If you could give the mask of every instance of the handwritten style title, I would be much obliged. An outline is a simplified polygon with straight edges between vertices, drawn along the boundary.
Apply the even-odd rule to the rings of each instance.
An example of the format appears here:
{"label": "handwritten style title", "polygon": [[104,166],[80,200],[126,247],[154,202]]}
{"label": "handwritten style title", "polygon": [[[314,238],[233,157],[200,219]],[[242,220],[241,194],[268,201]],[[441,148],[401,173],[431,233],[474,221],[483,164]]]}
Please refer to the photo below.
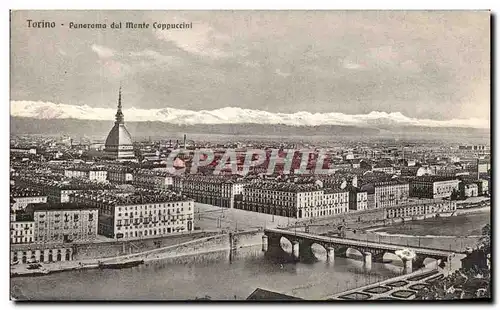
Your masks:
{"label": "handwritten style title", "polygon": [[63,27],[67,27],[70,29],[138,29],[148,29],[169,30],[180,29],[178,30],[187,29],[193,29],[193,22],[185,23],[187,22],[177,23],[153,22],[154,23],[141,22],[141,23],[126,21],[128,22],[121,22],[123,21],[108,23],[80,23],[70,22],[66,24],[62,23],[58,24],[53,21],[44,21],[46,20],[35,21],[27,18],[26,22],[28,28],[56,28],[58,25]]}

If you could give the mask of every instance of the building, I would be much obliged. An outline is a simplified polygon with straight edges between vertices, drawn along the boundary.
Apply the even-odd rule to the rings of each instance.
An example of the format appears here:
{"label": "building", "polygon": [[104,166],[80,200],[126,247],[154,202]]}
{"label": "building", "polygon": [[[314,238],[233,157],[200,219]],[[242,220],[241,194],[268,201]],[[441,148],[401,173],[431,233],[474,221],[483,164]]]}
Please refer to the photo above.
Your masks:
{"label": "building", "polygon": [[478,185],[476,183],[468,182],[460,182],[459,186],[459,190],[461,191],[462,196],[467,198],[470,197],[475,197],[479,195]]}
{"label": "building", "polygon": [[186,176],[176,176],[173,180],[173,189],[191,198],[196,202],[227,208],[234,208],[235,197],[242,194],[245,182],[243,182],[240,177],[218,176],[188,175]]}
{"label": "building", "polygon": [[394,168],[391,164],[387,163],[377,163],[372,167],[372,171],[375,172],[383,172],[389,174],[393,174],[395,173],[395,169]]}
{"label": "building", "polygon": [[103,167],[93,167],[89,165],[80,165],[78,166],[68,167],[64,169],[64,176],[70,178],[80,178],[90,180],[90,181],[105,182],[107,181],[107,170]]}
{"label": "building", "polygon": [[47,195],[41,193],[41,192],[28,188],[24,188],[17,186],[10,186],[10,192],[11,198],[15,201],[11,205],[11,210],[15,212],[20,211],[25,209],[28,204],[35,203],[47,203]]}
{"label": "building", "polygon": [[417,200],[409,201],[403,204],[397,206],[389,207],[384,209],[384,219],[401,218],[405,218],[419,216],[423,216],[433,214],[439,214],[444,213],[448,214],[452,212],[456,211],[456,201],[446,201],[439,199],[419,199]]}
{"label": "building", "polygon": [[35,223],[32,216],[29,216],[29,214],[24,214],[19,211],[17,215],[11,212],[10,231],[10,244],[23,244],[30,243],[34,242],[34,229]]}
{"label": "building", "polygon": [[435,176],[421,176],[423,177],[418,177],[410,181],[410,197],[425,198],[433,199],[442,198],[446,198],[450,197],[454,190],[457,191],[459,190],[459,180],[453,177]]}
{"label": "building", "polygon": [[145,169],[138,169],[133,172],[132,179],[132,184],[135,186],[144,188],[157,189],[163,190],[172,188],[173,184],[173,176],[165,171],[160,171]]}
{"label": "building", "polygon": [[489,195],[489,184],[488,180],[484,179],[479,179],[481,180],[476,181],[476,183],[478,187],[478,195],[482,196],[483,195]]}
{"label": "building", "polygon": [[115,124],[109,133],[105,142],[104,157],[109,159],[121,161],[135,160],[134,150],[131,136],[126,128],[124,122],[124,116],[122,112],[121,95],[121,88],[120,86],[118,101],[118,105]]}
{"label": "building", "polygon": [[131,167],[123,166],[111,166],[107,168],[107,174],[108,180],[110,183],[117,184],[132,184],[134,177],[133,173],[134,171]]}
{"label": "building", "polygon": [[99,209],[99,223],[98,230],[99,234],[115,239],[125,240],[134,239],[155,238],[175,233],[190,232],[194,230],[194,204],[193,200],[172,191],[157,191],[140,189],[133,192],[122,193],[98,192],[89,192],[79,193],[71,196],[71,202],[89,205]]}
{"label": "building", "polygon": [[54,245],[46,244],[16,244],[11,246],[10,256],[11,260],[11,264],[16,263],[24,264],[37,262],[48,263],[60,261],[69,261],[73,259],[73,251],[72,247],[68,246],[53,244]]}
{"label": "building", "polygon": [[98,209],[94,207],[77,203],[44,203],[42,204],[31,204],[26,208],[26,213],[33,217],[34,225],[34,243],[61,243],[85,241],[93,241],[97,236]]}
{"label": "building", "polygon": [[366,191],[362,191],[354,187],[353,187],[349,189],[349,210],[354,210],[359,211],[368,209],[368,194]]}
{"label": "building", "polygon": [[47,178],[23,176],[24,177],[16,177],[16,186],[31,188],[47,196],[47,203],[62,203],[69,202],[69,198],[70,194],[80,191],[91,190],[115,190],[114,186],[110,184],[86,180],[84,179],[68,179],[56,180]]}
{"label": "building", "polygon": [[11,147],[10,150],[11,154],[16,155],[36,155],[37,153],[37,149],[34,147]]}
{"label": "building", "polygon": [[333,189],[324,189],[318,184],[307,183],[303,184],[298,184],[290,182],[264,181],[258,181],[244,185],[243,195],[235,202],[235,208],[256,212],[295,218],[308,218],[330,216],[342,213],[348,212],[349,208],[349,194],[347,190]]}
{"label": "building", "polygon": [[408,202],[409,192],[409,183],[405,181],[393,180],[393,181],[370,183],[366,184],[361,187],[361,191],[367,191],[367,208],[370,209],[384,208],[394,206]]}

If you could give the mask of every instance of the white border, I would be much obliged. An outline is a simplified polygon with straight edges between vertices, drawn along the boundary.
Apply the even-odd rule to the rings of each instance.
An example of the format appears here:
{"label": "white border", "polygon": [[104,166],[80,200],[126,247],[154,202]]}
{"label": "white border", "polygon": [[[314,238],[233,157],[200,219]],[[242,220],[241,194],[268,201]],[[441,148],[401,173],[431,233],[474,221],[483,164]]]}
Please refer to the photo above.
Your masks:
{"label": "white border", "polygon": [[[300,1],[295,0],[281,1],[258,0],[246,1],[201,1],[185,0],[171,1],[167,3],[143,0],[137,1],[108,1],[98,0],[74,1],[38,1],[34,0],[30,1],[16,0],[18,1],[2,1],[0,36],[3,44],[2,49],[1,66],[3,78],[0,88],[4,104],[0,106],[2,119],[0,134],[1,139],[0,144],[5,147],[1,155],[0,187],[2,191],[3,209],[1,228],[4,232],[1,241],[1,249],[3,249],[0,263],[1,277],[1,303],[10,308],[16,305],[9,301],[9,290],[8,253],[9,241],[7,233],[9,226],[8,209],[7,205],[9,182],[7,177],[9,169],[8,165],[9,159],[8,153],[9,145],[9,25],[9,9],[149,9],[280,9],[284,10],[289,9],[422,9],[447,10],[451,9],[460,10],[466,9],[475,10],[490,9],[494,12],[500,12],[499,5],[500,1],[495,0],[455,1],[435,1],[430,0],[410,1],[359,1],[353,0],[340,2],[314,0]],[[460,302],[453,304],[432,304],[418,305],[414,304],[402,305],[383,304],[374,307],[379,308],[404,306],[406,310],[425,306],[445,308],[461,306]],[[68,306],[80,308],[86,306],[101,308],[105,304],[56,304],[42,304],[41,307]],[[274,304],[271,306],[289,307],[311,307],[311,304],[302,305],[290,304]],[[135,307],[136,305],[111,304],[107,308],[120,309],[124,307]],[[313,306],[334,307],[345,307],[345,304],[322,304]],[[271,307],[270,304],[257,304],[249,306],[256,309]],[[181,307],[176,305],[156,304],[160,307]],[[495,296],[498,296],[499,284],[495,281]],[[465,302],[464,307],[475,307],[476,305]],[[495,255],[496,269],[500,267],[497,257]],[[497,107],[495,115],[496,120],[499,112]],[[498,193],[496,181],[494,192]],[[498,88],[498,79],[493,87]],[[498,223],[498,213],[494,224]],[[499,162],[497,157],[495,153],[495,162]],[[494,54],[498,60],[498,51]],[[231,304],[230,306],[239,306],[239,304]],[[499,229],[500,225],[493,225]],[[363,306],[357,302],[356,306]],[[198,304],[194,304],[189,307],[194,307]]]}

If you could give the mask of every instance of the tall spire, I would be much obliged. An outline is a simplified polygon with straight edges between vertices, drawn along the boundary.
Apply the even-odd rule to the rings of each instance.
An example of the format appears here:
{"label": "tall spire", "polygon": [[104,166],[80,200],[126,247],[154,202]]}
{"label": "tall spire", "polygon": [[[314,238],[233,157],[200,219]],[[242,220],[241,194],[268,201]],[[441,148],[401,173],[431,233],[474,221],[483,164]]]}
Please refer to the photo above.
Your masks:
{"label": "tall spire", "polygon": [[115,116],[116,118],[116,122],[114,123],[120,124],[124,124],[124,116],[122,112],[121,95],[121,84],[119,90],[118,102],[118,106],[117,111]]}

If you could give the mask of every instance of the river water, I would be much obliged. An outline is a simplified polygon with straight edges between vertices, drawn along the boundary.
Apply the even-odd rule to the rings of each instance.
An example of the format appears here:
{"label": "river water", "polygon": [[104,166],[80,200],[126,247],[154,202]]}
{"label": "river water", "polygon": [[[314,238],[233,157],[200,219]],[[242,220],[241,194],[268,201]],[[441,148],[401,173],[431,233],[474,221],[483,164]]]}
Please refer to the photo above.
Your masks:
{"label": "river water", "polygon": [[19,299],[44,300],[186,300],[208,296],[213,300],[223,300],[246,299],[257,287],[308,299],[319,299],[341,291],[390,278],[401,274],[402,268],[392,264],[373,263],[370,269],[364,267],[363,262],[357,259],[336,257],[334,262],[326,262],[326,253],[315,249],[318,261],[309,263],[297,262],[285,263],[266,256],[261,250],[261,246],[253,246],[239,249],[230,259],[229,250],[167,259],[151,262],[133,268],[118,270],[87,270],[63,272],[39,277],[20,277],[11,279],[12,295]]}

